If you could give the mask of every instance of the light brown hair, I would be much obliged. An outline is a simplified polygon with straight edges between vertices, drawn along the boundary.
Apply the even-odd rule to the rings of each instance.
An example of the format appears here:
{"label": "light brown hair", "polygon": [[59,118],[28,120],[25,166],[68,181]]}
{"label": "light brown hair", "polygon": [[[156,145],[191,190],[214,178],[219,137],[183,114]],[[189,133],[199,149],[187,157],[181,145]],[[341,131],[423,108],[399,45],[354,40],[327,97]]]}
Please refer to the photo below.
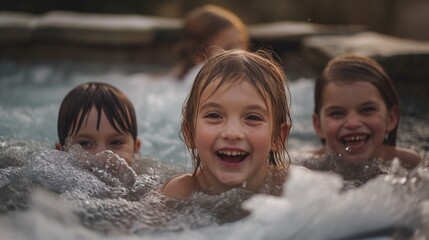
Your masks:
{"label": "light brown hair", "polygon": [[[230,50],[224,52],[209,60],[202,68],[196,77],[190,93],[184,103],[182,110],[182,120],[181,129],[182,139],[185,141],[192,156],[195,174],[200,165],[200,160],[195,147],[195,132],[197,112],[199,107],[200,99],[203,93],[210,84],[216,84],[214,92],[222,86],[241,80],[250,83],[266,103],[271,103],[272,107],[272,111],[271,115],[273,120],[273,137],[272,141],[277,150],[270,152],[269,163],[275,165],[285,166],[287,151],[286,147],[287,135],[291,126],[291,120],[289,108],[290,96],[286,78],[282,68],[269,52],[259,50],[255,53],[242,50]],[[287,134],[283,135],[281,130],[285,123],[287,126]]]}

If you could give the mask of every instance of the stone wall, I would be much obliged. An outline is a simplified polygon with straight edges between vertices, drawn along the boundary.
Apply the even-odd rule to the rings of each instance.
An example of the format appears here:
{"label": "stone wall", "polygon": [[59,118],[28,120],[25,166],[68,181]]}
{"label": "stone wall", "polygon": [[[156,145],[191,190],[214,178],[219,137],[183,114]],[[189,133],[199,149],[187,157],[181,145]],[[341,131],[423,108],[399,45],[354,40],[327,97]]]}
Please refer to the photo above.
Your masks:
{"label": "stone wall", "polygon": [[164,0],[156,1],[124,0],[120,1],[114,0],[69,1],[47,0],[30,1],[24,0],[2,0],[0,6],[1,11],[16,11],[40,14],[55,10],[61,10],[78,12],[93,13],[136,14],[151,16],[158,16],[170,18],[181,18],[190,10],[197,6],[209,3],[215,3],[236,12],[247,24],[254,24],[281,21],[308,21],[313,23],[330,24],[352,24],[365,25],[369,30],[391,35],[407,38],[413,38],[423,40],[429,40],[429,14],[429,1],[425,0],[267,0],[263,1],[257,0],[218,0],[214,1],[206,0]]}
{"label": "stone wall", "polygon": [[[182,20],[177,18],[166,18],[140,15],[118,14],[93,14],[57,11],[39,15],[11,12],[0,12],[0,59],[31,60],[61,60],[96,61],[126,63],[135,63],[170,68],[174,62],[174,52],[176,43],[180,40],[181,34]],[[418,81],[426,84],[429,73],[429,41],[413,40],[391,36],[371,31],[366,26],[356,25],[337,25],[319,24],[303,21],[277,21],[270,23],[250,24],[248,27],[252,42],[252,50],[263,48],[272,49],[279,55],[288,74],[292,79],[302,77],[315,77],[330,58],[340,54],[351,53],[362,54],[378,59],[395,78],[410,81]]]}

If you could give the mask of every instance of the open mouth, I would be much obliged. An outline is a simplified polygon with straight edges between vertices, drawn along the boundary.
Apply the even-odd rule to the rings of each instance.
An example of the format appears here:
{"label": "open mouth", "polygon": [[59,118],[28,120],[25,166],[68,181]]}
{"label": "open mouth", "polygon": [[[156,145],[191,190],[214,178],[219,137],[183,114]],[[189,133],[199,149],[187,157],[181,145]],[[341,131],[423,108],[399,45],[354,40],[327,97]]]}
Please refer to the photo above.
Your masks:
{"label": "open mouth", "polygon": [[225,162],[232,163],[238,163],[244,161],[249,154],[250,153],[239,151],[217,151],[216,154],[216,156],[220,159]]}
{"label": "open mouth", "polygon": [[353,152],[361,150],[369,139],[369,135],[363,134],[359,135],[351,135],[341,138],[341,141],[344,146],[345,146],[345,150],[349,152]]}

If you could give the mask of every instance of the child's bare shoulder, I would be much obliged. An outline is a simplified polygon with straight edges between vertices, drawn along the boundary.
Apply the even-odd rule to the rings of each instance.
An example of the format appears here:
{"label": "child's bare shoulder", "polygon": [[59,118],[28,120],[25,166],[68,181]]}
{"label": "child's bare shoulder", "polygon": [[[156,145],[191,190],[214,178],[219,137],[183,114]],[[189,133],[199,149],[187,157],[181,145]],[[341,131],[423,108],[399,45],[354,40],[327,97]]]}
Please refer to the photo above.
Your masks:
{"label": "child's bare shoulder", "polygon": [[422,161],[422,157],[417,153],[416,152],[409,149],[399,148],[397,148],[397,152],[396,155],[405,166],[408,167],[412,168],[416,166]]}
{"label": "child's bare shoulder", "polygon": [[195,182],[194,177],[190,174],[184,174],[172,178],[169,180],[161,187],[159,191],[163,194],[169,197],[174,198],[186,198],[190,196],[196,189],[194,182]]}
{"label": "child's bare shoulder", "polygon": [[318,147],[320,148],[309,150],[311,151],[305,152],[307,153],[314,156],[321,156],[325,154],[325,149],[322,147]]}
{"label": "child's bare shoulder", "polygon": [[395,147],[388,147],[388,159],[392,159],[396,157],[400,160],[401,164],[407,168],[413,168],[419,164],[422,160],[422,158],[419,154],[414,151],[410,149]]}

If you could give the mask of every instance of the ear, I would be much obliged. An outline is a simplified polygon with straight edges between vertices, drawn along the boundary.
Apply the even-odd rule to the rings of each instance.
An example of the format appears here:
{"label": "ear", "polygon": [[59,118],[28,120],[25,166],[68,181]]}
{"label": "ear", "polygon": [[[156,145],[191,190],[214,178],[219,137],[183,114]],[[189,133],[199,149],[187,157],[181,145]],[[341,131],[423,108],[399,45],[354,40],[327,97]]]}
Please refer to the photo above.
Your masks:
{"label": "ear", "polygon": [[62,147],[60,143],[58,142],[56,142],[55,145],[55,149],[58,150],[62,150]]}
{"label": "ear", "polygon": [[397,106],[395,106],[389,111],[388,116],[387,123],[387,127],[388,131],[391,131],[398,125],[399,121],[399,107]]}
{"label": "ear", "polygon": [[134,151],[135,153],[139,153],[141,146],[141,141],[138,137],[135,141],[134,147]]}
{"label": "ear", "polygon": [[287,123],[283,123],[281,126],[281,138],[285,143],[287,139],[290,131],[290,125]]}
{"label": "ear", "polygon": [[313,125],[315,132],[320,139],[324,139],[325,137],[321,127],[319,115],[315,113],[314,112],[312,116],[313,124]]}
{"label": "ear", "polygon": [[[280,139],[284,142],[286,142],[290,131],[290,125],[287,123],[283,123],[282,125],[281,123],[280,135]],[[283,147],[281,145],[279,141],[273,140],[275,141],[272,145],[272,146],[271,150],[275,152],[276,151]]]}

